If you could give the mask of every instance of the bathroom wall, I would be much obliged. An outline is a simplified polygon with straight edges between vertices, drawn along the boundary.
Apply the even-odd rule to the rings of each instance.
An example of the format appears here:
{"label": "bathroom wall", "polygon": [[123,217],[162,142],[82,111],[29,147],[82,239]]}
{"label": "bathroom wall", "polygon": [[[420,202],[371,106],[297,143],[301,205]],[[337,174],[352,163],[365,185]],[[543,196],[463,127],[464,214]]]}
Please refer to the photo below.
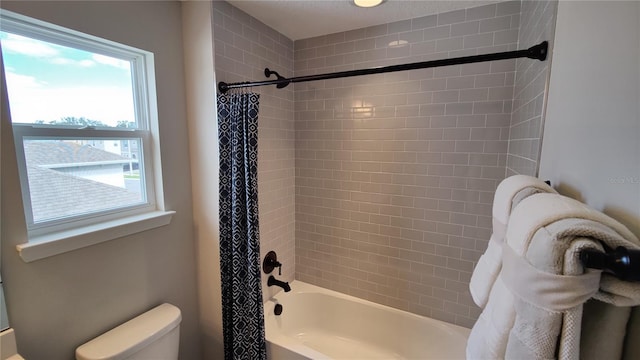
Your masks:
{"label": "bathroom wall", "polygon": [[[479,314],[468,293],[468,284],[474,264],[486,247],[491,231],[491,205],[496,185],[504,178],[516,65],[515,60],[501,61],[296,84],[295,100],[296,200],[296,278],[308,282],[408,311],[470,327]],[[295,76],[446,58],[516,49],[520,16],[520,2],[507,2],[295,41]]]}
{"label": "bathroom wall", "polygon": [[170,225],[25,264],[19,257],[14,245],[25,241],[26,233],[15,160],[8,119],[2,118],[2,276],[11,324],[16,330],[18,350],[26,359],[73,359],[76,346],[161,303],[167,302],[177,305],[182,311],[180,359],[197,359],[201,358],[198,323],[196,276],[188,144],[184,90],[180,6],[178,2],[155,1],[135,2],[70,2],[2,1],[1,8],[154,52],[155,58],[160,137],[162,145],[163,175],[166,208],[177,211]]}
{"label": "bathroom wall", "polygon": [[218,131],[217,126],[212,119],[216,119],[216,103],[210,99],[216,98],[214,67],[212,19],[213,10],[211,2],[199,1],[182,1],[181,5],[185,71],[185,92],[189,133],[189,144],[194,224],[197,259],[198,298],[199,302],[199,332],[202,348],[202,359],[224,359],[219,241],[219,190],[217,186],[219,179],[218,145],[217,147]]}
{"label": "bathroom wall", "polygon": [[541,177],[551,180],[552,184],[560,193],[580,200],[620,221],[640,237],[640,9],[640,3],[633,1],[567,2],[561,1],[558,6],[555,49],[550,83],[548,107],[543,139],[540,171]]}
{"label": "bathroom wall", "polygon": [[[281,90],[271,86],[253,89],[260,94],[258,178],[261,260],[269,250],[275,250],[282,265],[282,276],[275,275],[287,281],[293,280],[295,271],[295,226],[294,147],[295,143],[294,126],[294,92],[292,86]],[[293,42],[281,34],[224,1],[213,1],[213,25],[215,60],[215,74],[217,81],[234,82],[265,80],[264,69],[268,67],[286,77],[293,76]],[[265,299],[279,289],[269,288],[265,285],[267,276],[263,273],[263,290]]]}
{"label": "bathroom wall", "polygon": [[550,1],[523,1],[521,7],[520,27],[518,40],[519,48],[524,49],[546,40],[549,44],[549,52],[546,61],[532,61],[528,59],[518,59],[516,63],[516,69],[513,110],[511,118],[508,155],[507,160],[507,176],[518,174],[537,176],[541,146],[541,140],[544,123],[544,116],[548,91],[548,82],[552,61],[554,32],[556,20],[557,0]]}

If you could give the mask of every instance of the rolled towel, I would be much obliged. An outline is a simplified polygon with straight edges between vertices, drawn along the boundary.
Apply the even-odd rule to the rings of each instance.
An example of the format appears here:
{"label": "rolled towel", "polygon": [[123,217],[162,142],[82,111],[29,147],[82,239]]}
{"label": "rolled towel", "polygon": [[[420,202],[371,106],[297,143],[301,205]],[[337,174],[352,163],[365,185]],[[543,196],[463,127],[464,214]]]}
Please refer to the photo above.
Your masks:
{"label": "rolled towel", "polygon": [[[621,245],[631,249],[640,249],[640,241],[627,229],[617,221],[577,201],[555,194],[537,194],[524,199],[511,215],[503,248],[503,264],[490,295],[486,306],[472,330],[467,343],[467,359],[547,359],[556,358],[562,360],[590,359],[596,352],[582,353],[581,340],[583,305],[591,297],[610,304],[627,306],[640,304],[640,284],[624,282],[598,270],[584,269],[579,259],[579,253],[585,249],[603,250],[604,246],[611,249]],[[603,334],[599,327],[590,326],[590,331],[597,330],[600,334],[590,334],[589,338],[607,342],[614,332]],[[624,329],[625,316],[609,319],[608,329]],[[610,353],[620,354],[622,341],[608,344]],[[625,355],[634,351],[630,347],[625,350]]]}
{"label": "rolled towel", "polygon": [[[504,279],[506,286],[514,296],[516,317],[507,342],[505,358],[526,358],[595,359],[604,353],[593,352],[593,348],[606,349],[610,355],[621,354],[625,328],[630,312],[618,310],[608,306],[631,306],[640,304],[640,284],[626,282],[598,270],[584,269],[579,259],[579,252],[585,249],[600,250],[622,246],[632,249],[640,249],[640,240],[625,227],[616,220],[577,201],[560,195],[546,194],[537,194],[522,201],[512,214],[508,228],[503,251],[519,258],[521,262],[514,266],[505,264],[500,277]],[[606,304],[597,308],[604,314],[615,312],[617,316],[608,316],[607,326],[593,326],[593,318],[583,320],[584,303],[590,298],[597,299]],[[580,342],[583,330],[590,343]],[[590,317],[598,315],[591,306]],[[529,276],[536,271],[536,277]]]}
{"label": "rolled towel", "polygon": [[489,298],[489,294],[500,271],[502,262],[502,245],[506,232],[506,228],[512,211],[522,200],[534,194],[541,193],[555,193],[557,192],[543,181],[534,177],[523,175],[516,175],[503,180],[498,186],[495,193],[492,211],[493,219],[493,231],[486,250],[479,260],[472,274],[470,282],[470,290],[473,300],[479,307],[484,308]]}

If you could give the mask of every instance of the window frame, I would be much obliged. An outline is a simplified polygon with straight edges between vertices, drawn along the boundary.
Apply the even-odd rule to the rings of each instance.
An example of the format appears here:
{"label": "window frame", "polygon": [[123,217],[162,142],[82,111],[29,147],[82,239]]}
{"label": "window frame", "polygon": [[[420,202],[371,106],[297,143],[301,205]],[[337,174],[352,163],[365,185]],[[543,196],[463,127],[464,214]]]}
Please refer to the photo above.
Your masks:
{"label": "window frame", "polygon": [[[86,238],[88,234],[124,225],[130,230],[114,232],[119,236],[102,236],[107,240],[169,223],[173,212],[164,211],[164,202],[161,172],[158,116],[155,83],[154,57],[153,53],[4,10],[0,8],[0,30],[35,39],[128,61],[131,65],[132,89],[136,128],[100,127],[87,127],[41,124],[11,123],[13,131],[24,210],[27,227],[28,243],[17,247],[21,252],[35,244],[76,237],[79,233]],[[140,139],[139,148],[140,180],[143,185],[145,202],[138,204],[34,223],[24,148],[24,140],[33,139],[70,139],[72,138],[87,140]],[[2,70],[2,82],[6,79],[4,65]],[[54,246],[54,248],[68,248],[71,246]],[[139,221],[148,223],[135,225]],[[83,247],[75,245],[71,248]]]}

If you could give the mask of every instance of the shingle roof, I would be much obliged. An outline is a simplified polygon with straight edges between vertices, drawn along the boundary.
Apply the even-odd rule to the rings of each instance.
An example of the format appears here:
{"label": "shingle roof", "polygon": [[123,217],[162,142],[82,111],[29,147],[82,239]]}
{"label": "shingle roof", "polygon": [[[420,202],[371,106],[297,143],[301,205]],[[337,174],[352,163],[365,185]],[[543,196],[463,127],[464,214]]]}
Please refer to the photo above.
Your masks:
{"label": "shingle roof", "polygon": [[27,168],[34,221],[36,222],[85,213],[111,209],[135,204],[141,202],[140,194],[121,188],[86,179],[38,166],[28,166]]}
{"label": "shingle roof", "polygon": [[119,161],[128,163],[130,160],[122,156],[98,149],[88,145],[82,145],[72,142],[68,142],[54,141],[50,142],[44,141],[24,141],[25,158],[28,164],[39,165],[62,164],[76,164],[102,162],[110,162]]}
{"label": "shingle roof", "polygon": [[27,171],[34,222],[49,220],[87,213],[112,209],[141,203],[141,194],[119,187],[110,185],[50,169],[51,168],[70,166],[90,166],[106,164],[130,163],[130,159],[86,145],[81,145],[73,142],[55,141],[24,141],[24,147],[27,166]]}

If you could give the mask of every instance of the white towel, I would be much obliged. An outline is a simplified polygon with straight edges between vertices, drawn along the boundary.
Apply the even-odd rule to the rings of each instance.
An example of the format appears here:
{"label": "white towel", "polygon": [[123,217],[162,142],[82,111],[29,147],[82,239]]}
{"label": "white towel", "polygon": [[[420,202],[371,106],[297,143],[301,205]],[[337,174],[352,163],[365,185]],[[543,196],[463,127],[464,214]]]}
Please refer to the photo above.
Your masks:
{"label": "white towel", "polygon": [[502,252],[501,248],[503,243],[509,218],[515,206],[527,197],[537,193],[556,193],[555,190],[538,178],[524,175],[516,175],[503,180],[498,186],[495,193],[492,211],[493,217],[493,231],[486,250],[479,260],[472,274],[470,282],[470,292],[474,301],[479,307],[484,308],[488,300],[489,294],[501,268],[502,258]]}
{"label": "white towel", "polygon": [[583,303],[591,297],[617,305],[640,304],[640,285],[624,282],[595,270],[584,270],[578,258],[579,252],[586,248],[602,250],[602,243],[612,248],[623,246],[633,249],[640,249],[640,241],[620,223],[574,200],[556,194],[537,194],[524,199],[512,213],[508,227],[503,251],[504,263],[484,310],[471,332],[467,346],[467,359],[502,359],[546,358],[578,359],[580,355],[580,334]]}

